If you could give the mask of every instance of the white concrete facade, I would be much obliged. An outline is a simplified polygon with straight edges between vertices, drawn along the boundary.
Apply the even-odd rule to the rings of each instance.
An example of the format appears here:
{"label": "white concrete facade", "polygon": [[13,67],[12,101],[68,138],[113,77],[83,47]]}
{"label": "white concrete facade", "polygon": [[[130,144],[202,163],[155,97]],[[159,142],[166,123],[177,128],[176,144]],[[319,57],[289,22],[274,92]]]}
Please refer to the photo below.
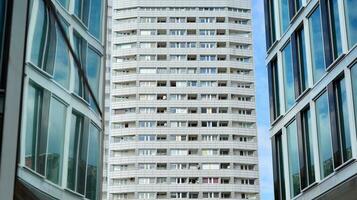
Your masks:
{"label": "white concrete facade", "polygon": [[111,112],[106,124],[111,128],[107,130],[105,165],[107,170],[104,172],[103,199],[259,199],[259,183],[255,99],[255,83],[252,42],[251,0],[226,0],[222,1],[212,0],[179,0],[174,2],[165,0],[113,0],[111,13],[111,43],[111,66],[107,66],[107,73],[111,73],[111,80],[106,82],[106,93],[110,92],[110,98],[106,96],[106,113]]}

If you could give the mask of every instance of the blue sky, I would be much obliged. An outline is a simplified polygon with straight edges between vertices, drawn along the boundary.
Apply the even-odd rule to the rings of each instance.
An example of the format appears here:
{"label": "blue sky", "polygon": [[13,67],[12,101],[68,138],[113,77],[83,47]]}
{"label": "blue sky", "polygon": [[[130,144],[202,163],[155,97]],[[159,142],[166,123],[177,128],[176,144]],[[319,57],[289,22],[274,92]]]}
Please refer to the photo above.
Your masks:
{"label": "blue sky", "polygon": [[257,109],[258,135],[259,155],[259,159],[261,199],[264,200],[273,200],[273,180],[272,175],[271,152],[271,145],[269,135],[269,123],[268,90],[267,73],[265,65],[266,50],[265,43],[265,36],[264,13],[264,5],[263,0],[252,0],[253,6],[253,28],[254,50],[254,59],[256,71],[256,89],[257,97],[256,95]]}

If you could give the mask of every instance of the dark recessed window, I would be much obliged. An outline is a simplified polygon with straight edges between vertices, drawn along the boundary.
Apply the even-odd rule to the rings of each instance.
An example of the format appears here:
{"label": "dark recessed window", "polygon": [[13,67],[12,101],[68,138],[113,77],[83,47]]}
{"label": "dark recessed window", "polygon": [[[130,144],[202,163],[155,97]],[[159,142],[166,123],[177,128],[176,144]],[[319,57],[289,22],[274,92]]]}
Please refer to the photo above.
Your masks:
{"label": "dark recessed window", "polygon": [[280,105],[279,86],[279,76],[278,69],[277,60],[275,57],[270,63],[269,67],[268,65],[269,84],[270,102],[271,118],[271,122],[272,122],[280,116]]}
{"label": "dark recessed window", "polygon": [[267,29],[268,29],[266,33],[267,39],[267,48],[269,48],[276,40],[276,30],[275,19],[276,13],[275,15],[275,10],[274,5],[275,7],[274,0],[266,0],[265,3],[266,25]]}
{"label": "dark recessed window", "polygon": [[303,141],[305,149],[304,150],[304,156],[306,167],[307,172],[306,175],[307,180],[306,181],[307,185],[310,185],[315,182],[315,168],[314,170],[315,165],[313,151],[314,147],[313,142],[313,134],[311,120],[311,112],[309,108],[308,108],[303,111],[302,110],[301,117],[302,129]]}
{"label": "dark recessed window", "polygon": [[304,29],[302,28],[300,28],[296,33],[297,54],[294,54],[298,56],[297,59],[299,74],[300,74],[299,81],[300,87],[300,93],[301,93],[306,90],[309,86],[307,85],[309,84],[308,79],[308,71],[307,67],[305,42]]}
{"label": "dark recessed window", "polygon": [[273,164],[273,168],[274,188],[274,199],[277,200],[285,200],[286,198],[285,189],[284,168],[284,164],[282,147],[282,143],[281,132],[278,133],[272,137],[272,146]]}

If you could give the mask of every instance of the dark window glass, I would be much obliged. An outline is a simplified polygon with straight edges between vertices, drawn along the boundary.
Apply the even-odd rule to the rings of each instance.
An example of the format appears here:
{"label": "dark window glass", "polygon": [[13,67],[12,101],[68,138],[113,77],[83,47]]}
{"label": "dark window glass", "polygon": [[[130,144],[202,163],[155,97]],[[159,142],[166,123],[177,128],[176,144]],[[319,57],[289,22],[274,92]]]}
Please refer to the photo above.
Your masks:
{"label": "dark window glass", "polygon": [[325,72],[325,66],[324,51],[322,35],[322,30],[321,19],[320,8],[318,7],[309,18],[311,41],[312,64],[313,74],[314,83],[321,79],[323,75]]}
{"label": "dark window glass", "polygon": [[313,142],[313,135],[311,121],[311,114],[310,109],[309,109],[302,111],[302,122],[304,137],[305,148],[306,156],[308,184],[309,185],[315,182],[315,172],[314,165],[315,167],[313,151],[314,147]]}
{"label": "dark window glass", "polygon": [[47,11],[43,2],[44,1],[36,1],[32,4],[33,6],[33,10],[37,10],[34,13],[33,11],[34,15],[32,18],[33,20],[30,27],[29,36],[29,41],[31,41],[31,46],[30,61],[35,65],[38,67],[42,68],[43,63],[43,59],[46,41],[46,35],[48,27],[48,16]]}
{"label": "dark window glass", "polygon": [[275,200],[284,200],[286,199],[285,195],[285,187],[284,168],[284,164],[282,146],[281,131],[272,138],[273,140],[272,145],[273,143],[272,149],[273,147],[273,159],[274,179],[274,192]]}
{"label": "dark window glass", "polygon": [[88,78],[89,84],[96,98],[98,99],[99,89],[100,74],[101,68],[101,59],[100,55],[90,48],[89,49],[88,47],[87,52],[86,72]]}
{"label": "dark window glass", "polygon": [[286,129],[288,141],[288,148],[289,168],[289,177],[290,185],[291,197],[293,197],[300,193],[300,176],[299,155],[298,143],[297,134],[297,126],[296,121],[293,121]]}
{"label": "dark window glass", "polygon": [[66,111],[67,109],[65,105],[58,100],[56,98],[52,97],[50,106],[49,121],[47,152],[46,165],[46,178],[51,181],[57,184],[61,184],[61,179],[62,169],[64,137],[65,133],[66,115]]}
{"label": "dark window glass", "polygon": [[333,161],[331,133],[330,117],[329,113],[328,98],[326,91],[322,96],[320,96],[316,102],[316,118],[318,138],[320,163],[320,173],[322,178],[326,177],[327,176],[333,172]]}
{"label": "dark window glass", "polygon": [[340,79],[339,81],[335,82],[335,88],[337,104],[337,112],[339,128],[341,137],[342,149],[343,160],[346,161],[353,157],[352,156],[351,138],[350,133],[348,113],[349,113],[348,109],[347,98],[346,90],[345,81],[344,79]]}
{"label": "dark window glass", "polygon": [[272,118],[271,120],[273,121],[278,117],[280,116],[280,102],[279,89],[279,85],[278,70],[277,59],[275,59],[271,61],[269,72],[269,82],[270,86],[269,86],[271,98],[270,97],[271,111],[273,114]]}
{"label": "dark window glass", "polygon": [[295,12],[298,12],[302,6],[302,0],[295,0]]}
{"label": "dark window glass", "polygon": [[345,7],[346,19],[347,26],[348,42],[350,48],[352,48],[357,41],[357,14],[356,16],[357,1],[355,0],[345,0],[344,3]]}
{"label": "dark window glass", "polygon": [[26,140],[25,145],[25,165],[30,168],[34,170],[36,169],[36,164],[37,160],[36,158],[37,140],[37,136],[39,133],[40,129],[41,115],[42,95],[42,91],[41,89],[36,87],[31,84],[29,84],[27,97],[26,114],[26,132],[25,136]]}
{"label": "dark window glass", "polygon": [[81,137],[83,130],[83,117],[77,114],[73,113],[72,114],[71,125],[71,129],[69,141],[68,163],[67,186],[68,188],[72,190],[76,191],[76,172],[78,163],[77,161],[79,154],[79,141]]}
{"label": "dark window glass", "polygon": [[[4,29],[6,15],[5,12],[6,1],[2,0],[0,3],[0,62],[1,60],[2,56],[2,52],[3,46],[2,48],[4,33],[5,32]],[[0,78],[2,73],[1,66],[0,64],[0,66]]]}
{"label": "dark window glass", "polygon": [[101,40],[101,38],[102,32],[101,34],[102,26],[102,0],[91,0],[90,6],[89,25],[89,31],[93,36],[99,40]]}
{"label": "dark window glass", "polygon": [[280,22],[280,24],[281,34],[285,33],[288,27],[290,22],[289,7],[289,0],[280,0],[279,3]]}
{"label": "dark window glass", "polygon": [[293,70],[292,57],[292,53],[290,41],[286,46],[282,52],[283,64],[283,69],[284,79],[283,77],[284,83],[285,103],[285,109],[286,111],[290,109],[293,105],[295,102],[295,96],[294,77]]}
{"label": "dark window glass", "polygon": [[329,5],[331,20],[330,27],[331,25],[331,33],[333,45],[334,57],[336,58],[342,53],[342,49],[341,32],[339,15],[338,6],[338,0],[329,0]]}
{"label": "dark window glass", "polygon": [[89,133],[88,152],[87,172],[86,185],[86,198],[93,199],[97,199],[98,197],[98,174],[99,176],[98,170],[99,162],[100,150],[99,152],[100,146],[99,135],[99,131],[95,126],[91,124],[89,129]]}
{"label": "dark window glass", "polygon": [[357,77],[357,64],[356,64],[352,67],[351,72],[352,82],[353,94],[354,106],[354,110],[356,122],[357,125],[357,82],[356,78],[353,77]]}
{"label": "dark window glass", "polygon": [[297,33],[297,44],[298,58],[298,62],[300,73],[300,84],[301,90],[302,92],[306,90],[308,87],[308,77],[306,56],[305,41],[304,30],[302,27]]}
{"label": "dark window glass", "polygon": [[269,28],[269,35],[268,33],[269,39],[268,37],[269,41],[268,48],[276,41],[276,34],[275,19],[275,15],[274,0],[267,0],[266,3],[266,17],[267,17],[266,21],[267,25]]}

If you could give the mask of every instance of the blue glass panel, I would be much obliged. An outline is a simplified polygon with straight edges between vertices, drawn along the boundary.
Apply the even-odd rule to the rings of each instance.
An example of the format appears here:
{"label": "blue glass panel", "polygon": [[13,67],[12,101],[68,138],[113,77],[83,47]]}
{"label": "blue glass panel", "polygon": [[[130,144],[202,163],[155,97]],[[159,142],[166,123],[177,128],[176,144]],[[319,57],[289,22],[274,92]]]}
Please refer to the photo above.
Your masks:
{"label": "blue glass panel", "polygon": [[333,172],[333,161],[331,133],[330,119],[327,93],[324,93],[316,102],[316,116],[318,139],[319,146],[320,168],[320,173],[322,178],[326,177],[327,176]]}
{"label": "blue glass panel", "polygon": [[94,51],[90,48],[88,48],[87,55],[87,61],[86,65],[87,65],[86,71],[89,83],[95,95],[95,98],[98,98],[99,88],[100,75],[101,63],[101,58],[99,54]]}
{"label": "blue glass panel", "polygon": [[91,0],[90,10],[89,19],[89,32],[95,37],[99,40],[101,40],[102,21],[102,0]]}
{"label": "blue glass panel", "polygon": [[33,4],[35,12],[35,16],[33,16],[34,21],[31,22],[29,34],[29,41],[32,41],[31,44],[30,61],[37,66],[41,68],[42,68],[42,60],[44,53],[44,46],[46,41],[47,23],[47,13],[43,1],[35,1]]}
{"label": "blue glass panel", "polygon": [[66,117],[66,106],[56,99],[52,97],[50,107],[49,123],[48,128],[48,137],[46,159],[46,178],[52,182],[56,184],[60,184],[61,182],[63,154],[63,149],[65,133]]}
{"label": "blue glass panel", "polygon": [[345,7],[346,17],[347,27],[348,39],[349,47],[352,48],[357,42],[357,14],[356,10],[357,6],[357,1],[355,0],[345,0]]}
{"label": "blue glass panel", "polygon": [[348,114],[349,112],[348,107],[346,90],[345,81],[346,80],[342,79],[337,82],[335,86],[337,101],[338,108],[338,112],[340,128],[342,143],[343,160],[346,161],[352,158],[351,135],[350,137],[349,119]]}
{"label": "blue glass panel", "polygon": [[295,96],[294,79],[293,68],[292,59],[292,55],[291,44],[289,43],[284,49],[282,53],[283,59],[283,66],[284,82],[285,102],[285,107],[286,111],[290,109],[293,105],[295,102]]}
{"label": "blue glass panel", "polygon": [[321,16],[319,6],[313,13],[309,19],[310,28],[311,42],[312,62],[313,76],[314,82],[316,82],[320,79],[321,79],[325,72],[325,68],[324,49],[322,35]]}
{"label": "blue glass panel", "polygon": [[56,52],[55,56],[54,67],[54,80],[55,80],[67,89],[69,86],[70,69],[69,52],[68,48],[62,35],[58,28],[58,26],[56,26],[57,28],[56,32],[57,32]]}
{"label": "blue glass panel", "polygon": [[290,22],[289,9],[289,0],[280,0],[279,8],[280,14],[280,25],[282,35],[286,31],[288,27]]}

